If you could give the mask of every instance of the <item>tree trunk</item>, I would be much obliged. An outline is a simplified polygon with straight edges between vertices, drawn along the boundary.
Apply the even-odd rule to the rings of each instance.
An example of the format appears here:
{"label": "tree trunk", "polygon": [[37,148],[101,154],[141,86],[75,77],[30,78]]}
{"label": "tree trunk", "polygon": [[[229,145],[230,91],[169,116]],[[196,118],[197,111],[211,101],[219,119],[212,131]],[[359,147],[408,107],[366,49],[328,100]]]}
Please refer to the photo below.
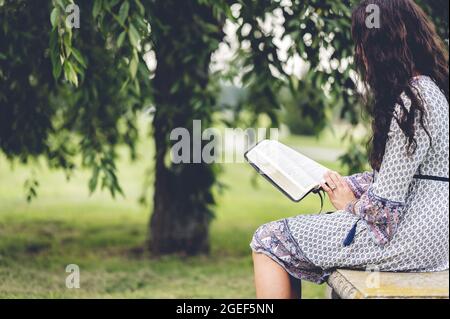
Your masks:
{"label": "tree trunk", "polygon": [[[221,24],[214,18],[211,8],[193,1],[156,1],[155,4],[159,22],[152,27],[156,56],[158,64],[153,82],[156,111],[153,126],[153,131],[156,149],[154,206],[150,224],[150,248],[153,255],[160,255],[178,253],[189,255],[203,254],[209,252],[209,225],[212,215],[211,207],[214,203],[211,189],[215,182],[215,176],[213,166],[201,163],[195,164],[172,164],[167,161],[172,143],[169,139],[171,130],[180,127],[186,128],[192,132],[192,120],[197,119],[202,120],[202,125],[210,125],[214,98],[205,93],[209,80],[209,68],[211,56],[216,47],[205,41],[206,32],[201,28],[206,23],[217,26],[217,34],[207,35],[210,39],[216,36],[217,45],[223,36]],[[200,100],[204,107],[200,110],[193,106]],[[194,55],[193,59],[185,59],[190,55]]]}
{"label": "tree trunk", "polygon": [[209,223],[211,214],[206,204],[196,203],[191,199],[200,193],[192,188],[192,184],[196,183],[196,175],[208,174],[209,170],[199,167],[186,167],[186,175],[178,176],[174,174],[164,166],[163,158],[158,158],[157,163],[154,202],[154,208],[150,225],[151,243],[151,250],[154,255],[160,255],[176,253],[180,253],[188,255],[195,255],[209,252]]}

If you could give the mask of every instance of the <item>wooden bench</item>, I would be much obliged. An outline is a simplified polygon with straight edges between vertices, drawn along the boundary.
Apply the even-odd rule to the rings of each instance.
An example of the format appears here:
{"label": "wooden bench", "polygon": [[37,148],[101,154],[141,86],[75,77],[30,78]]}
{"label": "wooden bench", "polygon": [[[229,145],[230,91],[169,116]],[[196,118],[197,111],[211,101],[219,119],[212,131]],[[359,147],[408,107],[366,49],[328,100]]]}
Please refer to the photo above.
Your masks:
{"label": "wooden bench", "polygon": [[328,280],[330,298],[335,299],[449,299],[449,272],[423,273],[394,273],[345,270],[337,270],[331,274]]}

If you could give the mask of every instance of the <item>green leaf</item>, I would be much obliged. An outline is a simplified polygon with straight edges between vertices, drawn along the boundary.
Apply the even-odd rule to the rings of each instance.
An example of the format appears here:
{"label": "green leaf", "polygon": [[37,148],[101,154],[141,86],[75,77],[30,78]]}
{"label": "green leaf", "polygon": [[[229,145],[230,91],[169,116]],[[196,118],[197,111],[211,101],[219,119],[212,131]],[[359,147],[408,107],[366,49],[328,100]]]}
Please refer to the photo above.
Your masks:
{"label": "green leaf", "polygon": [[55,0],[57,4],[61,9],[65,10],[66,6],[62,0]]}
{"label": "green leaf", "polygon": [[86,61],[80,52],[76,48],[72,48],[72,53],[75,59],[79,62],[82,67],[86,69],[87,68],[87,64]]}
{"label": "green leaf", "polygon": [[140,39],[140,36],[134,25],[131,23],[130,23],[128,31],[129,39],[132,46],[136,48],[137,47],[138,47]]}
{"label": "green leaf", "polygon": [[59,64],[59,60],[58,62],[53,64],[53,71],[52,69],[53,76],[55,80],[58,80],[61,75],[62,71],[62,67],[60,63]]}
{"label": "green leaf", "polygon": [[72,48],[71,37],[69,33],[67,31],[64,35],[63,39],[64,45],[66,52],[66,57],[69,58],[72,52]]}
{"label": "green leaf", "polygon": [[138,58],[135,56],[134,55],[130,62],[129,66],[130,72],[132,78],[133,80],[136,76],[138,68],[139,62]]}
{"label": "green leaf", "polygon": [[94,3],[92,11],[92,14],[94,18],[98,17],[101,11],[103,5],[103,1],[101,0],[95,0]]}
{"label": "green leaf", "polygon": [[130,5],[128,1],[125,1],[121,6],[119,12],[119,21],[123,24],[127,18],[129,13]]}
{"label": "green leaf", "polygon": [[135,0],[135,2],[139,10],[139,13],[142,15],[146,14],[145,13],[145,9],[143,5],[140,0]]}
{"label": "green leaf", "polygon": [[64,71],[66,79],[75,86],[78,87],[78,77],[71,63],[67,61],[64,64]]}
{"label": "green leaf", "polygon": [[93,168],[93,173],[89,181],[89,190],[91,194],[95,191],[97,187],[99,174],[100,170],[98,166],[95,166],[94,170]]}
{"label": "green leaf", "polygon": [[58,25],[59,20],[60,12],[59,8],[54,8],[51,13],[50,18],[51,24],[54,30]]}
{"label": "green leaf", "polygon": [[62,69],[61,61],[59,57],[60,56],[58,38],[58,31],[59,30],[55,29],[51,32],[50,37],[49,49],[50,51],[50,57],[52,64],[52,73],[54,77],[55,80],[58,80],[61,75]]}
{"label": "green leaf", "polygon": [[125,32],[127,31],[123,31],[119,36],[117,40],[117,46],[118,48],[122,47],[123,44],[127,33]]}
{"label": "green leaf", "polygon": [[138,79],[135,79],[134,84],[136,93],[139,97],[141,94],[141,90],[140,83]]}

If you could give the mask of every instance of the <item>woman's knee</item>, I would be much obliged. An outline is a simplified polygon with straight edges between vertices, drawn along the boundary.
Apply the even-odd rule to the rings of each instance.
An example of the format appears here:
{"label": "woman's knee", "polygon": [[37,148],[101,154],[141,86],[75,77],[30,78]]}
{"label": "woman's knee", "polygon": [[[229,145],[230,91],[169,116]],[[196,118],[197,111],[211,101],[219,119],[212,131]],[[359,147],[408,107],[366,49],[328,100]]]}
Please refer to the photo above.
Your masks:
{"label": "woman's knee", "polygon": [[250,244],[253,249],[254,253],[257,247],[259,247],[263,246],[263,240],[269,233],[270,235],[270,224],[272,223],[266,223],[268,224],[264,224],[258,227],[254,233],[252,239],[251,244]]}
{"label": "woman's knee", "polygon": [[276,221],[265,224],[261,226],[256,230],[254,234],[250,245],[254,253],[271,252],[275,243],[279,242],[280,236],[280,228],[282,224],[282,221]]}

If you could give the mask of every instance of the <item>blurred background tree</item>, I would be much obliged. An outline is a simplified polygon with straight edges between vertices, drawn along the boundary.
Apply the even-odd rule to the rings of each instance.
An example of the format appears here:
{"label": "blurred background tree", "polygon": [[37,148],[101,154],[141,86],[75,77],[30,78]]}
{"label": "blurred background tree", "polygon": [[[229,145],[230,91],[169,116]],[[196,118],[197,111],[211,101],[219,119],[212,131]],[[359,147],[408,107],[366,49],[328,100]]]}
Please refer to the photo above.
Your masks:
{"label": "blurred background tree", "polygon": [[297,135],[316,136],[323,131],[327,124],[327,117],[325,113],[326,107],[323,97],[323,91],[318,90],[306,81],[302,81],[302,90],[293,91],[286,88],[280,90],[279,102],[284,108],[282,114],[281,121],[287,125],[291,133]]}
{"label": "blurred background tree", "polygon": [[[20,0],[0,0],[0,148],[11,161],[32,162],[42,155],[50,167],[63,169],[69,178],[74,170],[81,167],[93,170],[88,186],[92,192],[98,188],[110,190],[112,197],[123,192],[117,178],[116,160],[118,145],[128,145],[132,159],[136,158],[135,147],[139,137],[136,120],[143,111],[152,110],[153,121],[152,132],[156,148],[153,210],[150,226],[149,246],[154,255],[173,253],[197,254],[209,251],[209,228],[214,206],[213,188],[217,183],[218,166],[203,164],[173,164],[168,160],[170,149],[174,142],[169,139],[170,131],[176,127],[192,128],[192,119],[201,119],[204,127],[214,124],[213,114],[222,110],[219,106],[219,84],[224,83],[245,90],[245,96],[233,110],[236,121],[243,121],[239,114],[246,112],[253,116],[240,123],[249,126],[256,124],[260,114],[268,115],[273,126],[279,125],[282,105],[291,118],[299,116],[301,123],[286,121],[294,132],[318,134],[332,119],[333,114],[352,125],[361,122],[361,104],[356,91],[357,79],[352,69],[352,43],[350,31],[351,8],[357,0],[330,1],[320,0],[194,0],[190,1],[116,0],[62,0],[44,1]],[[223,28],[228,22],[235,27],[236,52],[226,69],[214,72],[210,68],[214,54],[221,45],[232,46]],[[442,36],[448,39],[448,1],[422,1],[421,5],[432,15]],[[351,149],[342,159],[352,171],[363,169],[365,160],[364,149],[359,140],[355,140]],[[73,29],[67,19],[72,12],[66,12],[69,5],[77,3],[81,13],[80,29]],[[28,182],[30,199],[36,195],[37,179]],[[303,61],[305,68],[302,74],[296,74],[297,61]],[[148,65],[148,56],[153,56],[154,66]]]}

